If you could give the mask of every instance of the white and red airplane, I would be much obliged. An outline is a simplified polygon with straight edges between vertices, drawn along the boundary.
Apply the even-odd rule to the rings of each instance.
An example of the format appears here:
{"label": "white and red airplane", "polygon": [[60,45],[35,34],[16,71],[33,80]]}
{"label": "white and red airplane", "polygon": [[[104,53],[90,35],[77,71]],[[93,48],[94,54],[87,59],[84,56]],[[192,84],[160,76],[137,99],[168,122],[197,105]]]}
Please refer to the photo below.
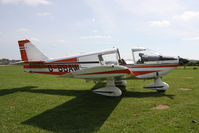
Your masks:
{"label": "white and red airplane", "polygon": [[[166,57],[160,55],[150,56],[144,53],[147,50],[143,48],[132,48],[133,61],[126,61],[120,57],[119,49],[114,48],[110,50],[105,50],[100,52],[96,52],[78,55],[79,56],[74,56],[63,58],[54,59],[50,59],[47,57],[28,40],[22,40],[18,42],[25,72],[33,73],[46,74],[54,75],[69,78],[79,78],[88,80],[100,81],[107,80],[106,86],[104,87],[93,90],[93,92],[99,94],[107,96],[121,96],[122,92],[116,85],[117,84],[121,85],[126,86],[126,79],[154,79],[154,83],[144,87],[144,88],[156,90],[159,92],[165,92],[170,86],[166,83],[161,81],[161,77],[166,74],[170,72],[177,67],[181,59],[181,62],[186,61],[181,58]],[[140,60],[135,60],[138,56]]]}

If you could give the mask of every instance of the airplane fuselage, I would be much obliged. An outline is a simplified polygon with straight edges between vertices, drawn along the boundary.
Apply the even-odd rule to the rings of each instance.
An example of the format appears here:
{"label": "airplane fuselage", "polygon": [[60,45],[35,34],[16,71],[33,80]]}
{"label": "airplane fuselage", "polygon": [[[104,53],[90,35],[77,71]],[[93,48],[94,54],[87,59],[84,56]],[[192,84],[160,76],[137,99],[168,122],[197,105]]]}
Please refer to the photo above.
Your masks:
{"label": "airplane fuselage", "polygon": [[132,49],[133,63],[127,62],[120,57],[119,49],[104,50],[100,52],[95,52],[77,55],[77,56],[66,57],[64,58],[50,59],[47,57],[28,40],[23,40],[19,42],[19,46],[25,72],[54,75],[62,77],[71,78],[77,78],[96,81],[107,80],[106,86],[98,89],[94,90],[95,93],[107,96],[121,96],[122,93],[120,89],[115,86],[115,82],[120,82],[120,85],[127,85],[124,81],[126,79],[154,79],[154,83],[144,87],[144,88],[157,90],[158,92],[162,92],[166,91],[170,86],[166,83],[161,81],[161,77],[166,74],[170,72],[177,67],[179,63],[179,59],[171,57],[164,56],[158,55],[152,56],[142,53],[138,53],[137,57],[141,57],[137,60],[136,59],[136,52],[142,52],[146,50],[143,48],[136,48]]}

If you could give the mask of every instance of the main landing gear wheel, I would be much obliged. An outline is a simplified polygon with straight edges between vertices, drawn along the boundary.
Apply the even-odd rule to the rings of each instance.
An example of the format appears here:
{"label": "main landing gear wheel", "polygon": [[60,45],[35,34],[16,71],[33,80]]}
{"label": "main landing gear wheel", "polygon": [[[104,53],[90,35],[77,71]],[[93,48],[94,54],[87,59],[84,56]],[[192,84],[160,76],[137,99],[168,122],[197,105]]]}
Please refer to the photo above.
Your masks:
{"label": "main landing gear wheel", "polygon": [[119,88],[122,92],[122,94],[125,94],[127,90],[126,89],[127,81],[123,80],[116,80],[115,82],[115,86]]}
{"label": "main landing gear wheel", "polygon": [[166,92],[166,90],[157,90],[158,93],[162,93]]}
{"label": "main landing gear wheel", "polygon": [[115,86],[115,82],[113,78],[109,78],[111,79],[107,79],[107,82],[105,87],[100,88],[93,90],[94,93],[106,96],[114,97],[118,97],[122,95],[122,91],[117,87]]}
{"label": "main landing gear wheel", "polygon": [[159,77],[155,79],[154,78],[154,83],[151,84],[144,87],[144,88],[149,89],[155,90],[160,93],[164,93],[169,87],[170,86],[166,83],[161,81],[160,77]]}

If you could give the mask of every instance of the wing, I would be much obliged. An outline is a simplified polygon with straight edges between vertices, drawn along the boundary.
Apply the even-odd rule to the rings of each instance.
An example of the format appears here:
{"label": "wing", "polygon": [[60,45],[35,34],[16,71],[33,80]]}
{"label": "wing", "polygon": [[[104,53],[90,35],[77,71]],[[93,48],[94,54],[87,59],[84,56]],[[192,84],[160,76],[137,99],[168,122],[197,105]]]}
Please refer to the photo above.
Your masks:
{"label": "wing", "polygon": [[119,77],[124,76],[131,73],[131,72],[127,67],[121,66],[117,66],[111,65],[113,66],[100,66],[92,67],[76,71],[68,74],[63,75],[61,76],[66,77],[81,78],[86,79],[105,79],[115,77]]}

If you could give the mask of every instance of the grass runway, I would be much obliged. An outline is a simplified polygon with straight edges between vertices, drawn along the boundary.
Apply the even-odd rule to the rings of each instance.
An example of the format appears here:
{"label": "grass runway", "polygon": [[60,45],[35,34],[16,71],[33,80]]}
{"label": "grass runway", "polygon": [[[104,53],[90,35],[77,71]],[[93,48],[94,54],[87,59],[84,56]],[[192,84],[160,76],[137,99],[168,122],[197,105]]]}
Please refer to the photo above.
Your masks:
{"label": "grass runway", "polygon": [[[0,133],[49,133],[53,132],[64,133],[133,133],[139,132],[148,133],[170,133],[174,132],[185,133],[199,133],[199,69],[194,70],[188,66],[185,70],[180,67],[163,77],[163,81],[167,82],[170,86],[169,90],[162,94],[155,92],[157,91],[143,89],[142,87],[152,82],[151,80],[144,81],[142,80],[129,80],[127,86],[127,91],[122,97],[112,98],[102,96],[92,93],[91,90],[95,84],[91,83],[87,83],[83,80],[77,79],[73,79],[59,78],[52,76],[24,73],[22,66],[0,66]],[[159,105],[165,105],[169,108],[163,109],[155,109]]]}

